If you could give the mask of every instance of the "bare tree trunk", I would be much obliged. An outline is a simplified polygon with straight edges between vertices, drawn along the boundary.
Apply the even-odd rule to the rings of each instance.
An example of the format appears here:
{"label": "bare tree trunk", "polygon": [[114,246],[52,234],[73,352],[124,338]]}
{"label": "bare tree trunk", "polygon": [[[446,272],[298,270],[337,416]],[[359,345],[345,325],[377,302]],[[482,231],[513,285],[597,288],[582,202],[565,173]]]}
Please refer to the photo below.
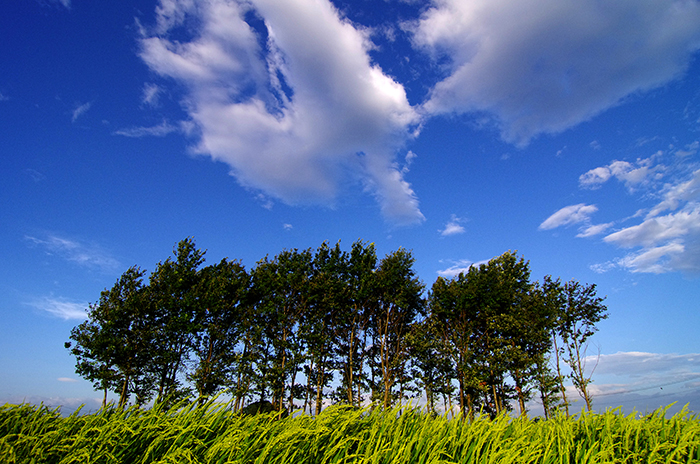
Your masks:
{"label": "bare tree trunk", "polygon": [[570,417],[569,407],[569,403],[567,399],[565,387],[563,381],[563,377],[561,373],[560,360],[559,351],[557,342],[557,338],[555,333],[553,333],[553,341],[555,357],[557,373],[557,377],[559,381],[562,398],[564,405],[567,419]]}

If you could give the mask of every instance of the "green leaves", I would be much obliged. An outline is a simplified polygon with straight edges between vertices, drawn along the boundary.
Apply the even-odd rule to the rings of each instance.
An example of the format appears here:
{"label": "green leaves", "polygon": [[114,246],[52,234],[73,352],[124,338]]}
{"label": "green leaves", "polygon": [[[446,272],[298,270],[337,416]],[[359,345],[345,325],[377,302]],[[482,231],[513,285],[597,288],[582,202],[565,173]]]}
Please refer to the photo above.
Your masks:
{"label": "green leaves", "polygon": [[[317,250],[286,250],[258,261],[249,273],[240,262],[226,258],[205,267],[204,254],[190,238],[178,242],[171,257],[159,263],[144,284],[146,272],[135,266],[127,270],[110,289],[106,289],[90,308],[88,320],[74,328],[66,346],[76,358],[76,371],[101,391],[117,393],[122,409],[133,396],[137,405],[155,398],[157,403],[172,403],[195,392],[200,403],[221,392],[232,393],[236,411],[248,401],[271,399],[277,410],[301,408],[319,413],[328,400],[357,407],[367,400],[386,408],[424,392],[432,411],[440,397],[446,410],[458,391],[460,409],[465,417],[480,409],[494,416],[511,408],[512,400],[517,400],[524,415],[526,403],[538,389],[549,414],[560,394],[566,406],[560,360],[571,366],[571,378],[586,398],[590,375],[583,364],[586,345],[598,321],[607,316],[594,287],[545,278],[542,284],[530,282],[530,264],[510,251],[451,279],[437,278],[427,299],[423,296],[425,287],[414,271],[414,259],[410,251],[400,248],[378,261],[374,244],[357,240],[348,253],[324,242]],[[549,354],[554,356],[556,376],[548,364]]]}

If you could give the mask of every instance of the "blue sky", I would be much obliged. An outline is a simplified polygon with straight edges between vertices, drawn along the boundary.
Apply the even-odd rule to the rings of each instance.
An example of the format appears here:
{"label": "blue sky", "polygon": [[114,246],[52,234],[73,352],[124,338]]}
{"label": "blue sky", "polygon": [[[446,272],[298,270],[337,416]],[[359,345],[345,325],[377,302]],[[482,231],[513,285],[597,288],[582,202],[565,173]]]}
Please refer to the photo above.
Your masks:
{"label": "blue sky", "polygon": [[0,226],[0,402],[41,401],[55,405],[97,404],[101,396],[74,374],[74,361],[62,346],[88,306],[132,264],[150,271],[185,237],[193,236],[210,264],[228,256],[251,268],[257,260],[287,248],[306,248],[339,241],[347,250],[357,238],[374,242],[381,256],[402,246],[414,252],[417,273],[429,288],[439,275],[449,275],[513,249],[530,262],[533,280],[549,275],[596,284],[611,313],[590,345],[590,354],[601,353],[594,379],[597,407],[620,405],[646,410],[677,400],[700,411],[700,151],[700,3],[694,0],[622,0],[609,5],[591,0],[436,0],[432,1],[368,0],[179,0],[106,2],[26,0],[3,5],[0,48]]}

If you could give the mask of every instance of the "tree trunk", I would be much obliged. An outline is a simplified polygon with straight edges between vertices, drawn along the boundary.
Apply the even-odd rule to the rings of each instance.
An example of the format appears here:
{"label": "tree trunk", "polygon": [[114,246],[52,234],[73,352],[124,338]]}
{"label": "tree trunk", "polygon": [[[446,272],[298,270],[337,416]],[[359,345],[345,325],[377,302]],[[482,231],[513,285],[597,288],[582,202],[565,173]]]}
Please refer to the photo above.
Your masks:
{"label": "tree trunk", "polygon": [[563,381],[563,377],[561,373],[560,362],[559,349],[558,349],[556,333],[553,333],[552,338],[553,338],[553,342],[555,357],[557,373],[557,377],[559,381],[562,398],[565,407],[566,417],[568,418],[570,417],[569,408],[569,403],[566,396],[566,392]]}

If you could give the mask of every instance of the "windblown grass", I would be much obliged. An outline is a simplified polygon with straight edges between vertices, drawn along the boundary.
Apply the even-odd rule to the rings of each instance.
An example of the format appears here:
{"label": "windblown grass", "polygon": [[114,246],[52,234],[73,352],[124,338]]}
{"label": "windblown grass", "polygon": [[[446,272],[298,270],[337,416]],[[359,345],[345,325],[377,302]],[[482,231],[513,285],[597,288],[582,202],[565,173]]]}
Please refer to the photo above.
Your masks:
{"label": "windblown grass", "polygon": [[144,410],[133,408],[123,411],[110,407],[93,414],[61,417],[58,410],[25,404],[0,406],[0,462],[9,463],[293,463],[412,463],[545,463],[549,464],[622,463],[700,463],[700,420],[685,410],[667,419],[664,409],[642,419],[612,411],[601,414],[583,414],[576,418],[559,417],[539,422],[502,416],[494,420],[482,417],[472,422],[429,415],[405,407],[388,411],[331,407],[316,418],[304,415],[277,420],[274,415],[242,416],[230,412],[225,405],[212,403],[199,407],[194,405]]}

